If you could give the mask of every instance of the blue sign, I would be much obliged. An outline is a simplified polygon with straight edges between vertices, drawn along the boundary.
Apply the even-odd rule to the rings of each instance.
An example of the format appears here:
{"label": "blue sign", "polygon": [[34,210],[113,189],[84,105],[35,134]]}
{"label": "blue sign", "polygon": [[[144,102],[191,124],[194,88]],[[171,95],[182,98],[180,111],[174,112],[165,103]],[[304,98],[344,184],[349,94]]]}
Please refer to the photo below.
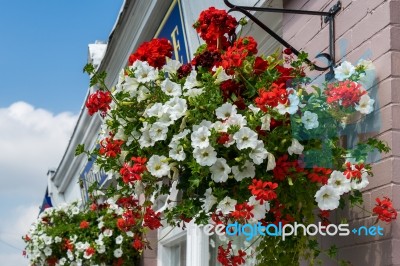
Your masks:
{"label": "blue sign", "polygon": [[184,19],[182,13],[180,0],[175,0],[171,5],[154,38],[165,38],[169,40],[173,46],[173,54],[172,59],[179,60],[182,64],[188,63],[189,59],[188,52],[186,44],[186,40],[184,23]]}

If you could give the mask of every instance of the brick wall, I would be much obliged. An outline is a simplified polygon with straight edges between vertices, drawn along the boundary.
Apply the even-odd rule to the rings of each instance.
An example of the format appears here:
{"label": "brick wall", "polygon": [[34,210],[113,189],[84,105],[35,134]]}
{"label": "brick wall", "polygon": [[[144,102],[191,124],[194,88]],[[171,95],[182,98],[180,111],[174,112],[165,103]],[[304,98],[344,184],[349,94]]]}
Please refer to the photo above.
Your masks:
{"label": "brick wall", "polygon": [[[376,197],[386,195],[393,199],[394,204],[399,211],[400,205],[400,40],[400,0],[342,0],[342,8],[335,18],[336,58],[336,63],[346,60],[356,64],[360,58],[373,60],[376,70],[376,78],[370,92],[376,97],[375,112],[366,119],[351,127],[353,137],[361,138],[366,135],[377,136],[388,143],[393,150],[388,154],[375,157],[373,167],[375,176],[370,178],[370,184],[364,192],[364,208],[370,210],[374,207]],[[395,222],[389,225],[379,222],[384,229],[385,235],[380,237],[369,237],[351,236],[339,238],[323,238],[323,245],[327,247],[333,242],[340,248],[338,257],[349,261],[354,265],[400,265],[400,218]],[[285,14],[283,20],[283,38],[296,48],[304,50],[309,53],[311,59],[320,52],[326,52],[328,47],[328,28],[320,17]],[[320,10],[328,11],[337,1],[317,0],[284,0],[284,9]],[[359,209],[354,209],[337,212],[337,219],[344,217],[348,219],[350,226],[367,225],[373,225],[376,219],[368,213]],[[336,262],[327,261],[323,265],[337,265]],[[323,76],[313,72],[314,77],[321,80]]]}

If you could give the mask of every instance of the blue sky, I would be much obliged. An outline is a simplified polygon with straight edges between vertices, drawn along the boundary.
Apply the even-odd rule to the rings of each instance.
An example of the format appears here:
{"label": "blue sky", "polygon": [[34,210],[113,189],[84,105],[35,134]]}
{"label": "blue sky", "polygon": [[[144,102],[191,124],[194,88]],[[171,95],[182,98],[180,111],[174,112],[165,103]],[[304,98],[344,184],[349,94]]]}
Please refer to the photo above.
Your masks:
{"label": "blue sky", "polygon": [[7,106],[16,101],[22,100],[30,103],[36,107],[44,108],[56,113],[66,111],[78,112],[82,104],[88,85],[88,77],[81,71],[87,60],[87,45],[97,40],[107,40],[121,7],[122,0],[86,0],[82,1],[74,0],[68,1],[64,0],[50,1],[39,0],[35,1],[0,0],[1,5],[0,12],[0,34],[1,38],[0,47],[0,83],[2,94],[0,98],[0,106]]}
{"label": "blue sky", "polygon": [[28,261],[21,256],[24,245],[21,239],[37,216],[45,191],[47,183],[47,169],[57,167],[66,148],[74,127],[88,88],[89,78],[81,71],[87,60],[89,43],[93,43],[97,40],[107,41],[121,8],[123,0],[75,0],[37,1],[0,0],[0,145],[1,149],[0,156],[0,264],[10,266],[28,265]]}

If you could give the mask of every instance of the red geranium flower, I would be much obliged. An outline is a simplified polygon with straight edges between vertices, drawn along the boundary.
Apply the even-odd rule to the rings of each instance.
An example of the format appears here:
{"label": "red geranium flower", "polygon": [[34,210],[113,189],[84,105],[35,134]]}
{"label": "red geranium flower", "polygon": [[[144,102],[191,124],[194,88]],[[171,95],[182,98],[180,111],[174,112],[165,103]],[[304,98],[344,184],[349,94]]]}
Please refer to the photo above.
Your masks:
{"label": "red geranium flower", "polygon": [[353,107],[359,102],[362,95],[367,94],[367,91],[359,84],[356,82],[347,80],[337,83],[329,84],[325,93],[327,96],[327,103],[333,103],[340,104],[345,107]]}
{"label": "red geranium flower", "polygon": [[109,137],[108,137],[100,141],[100,147],[99,152],[101,155],[105,155],[108,157],[114,158],[119,154],[121,153],[121,145],[125,142],[122,140],[115,140],[114,141],[113,136]]}
{"label": "red geranium flower", "polygon": [[157,212],[156,214],[154,211],[151,207],[147,207],[144,216],[144,224],[142,224],[152,230],[159,228],[161,226],[160,217],[161,213]]}
{"label": "red geranium flower", "polygon": [[214,7],[210,7],[210,8],[201,12],[199,18],[193,26],[202,39],[209,45],[215,45],[219,42],[221,43],[224,38],[226,40],[225,34],[229,35],[227,36],[233,35],[238,24],[235,18],[230,15],[224,10],[219,10]]}
{"label": "red geranium flower", "polygon": [[99,111],[102,117],[106,117],[105,116],[107,112],[110,108],[110,104],[112,100],[111,95],[111,93],[107,91],[106,92],[100,91],[99,90],[94,93],[90,95],[89,96],[85,105],[88,110],[90,116]]}
{"label": "red geranium flower", "polygon": [[143,61],[147,61],[149,65],[156,68],[160,68],[166,64],[166,57],[171,58],[173,49],[172,45],[170,44],[168,40],[164,38],[154,39],[148,42],[144,42],[144,43],[140,45],[136,52],[129,57],[129,65],[131,65],[137,60]]}
{"label": "red geranium flower", "polygon": [[253,215],[252,211],[254,208],[254,206],[249,205],[245,202],[241,204],[237,204],[235,207],[235,211],[232,212],[231,215],[233,217],[237,220],[243,219],[248,220],[253,217],[254,217],[254,213]]}
{"label": "red geranium flower", "polygon": [[80,224],[80,228],[83,229],[85,229],[89,227],[89,222],[88,222],[85,220],[83,220]]}
{"label": "red geranium flower", "polygon": [[274,190],[278,187],[278,183],[266,182],[268,181],[263,182],[262,180],[253,179],[252,181],[252,185],[249,185],[249,188],[254,196],[256,196],[256,199],[260,201],[261,205],[265,201],[269,201],[277,198],[277,194]]}
{"label": "red geranium flower", "polygon": [[393,209],[392,202],[388,197],[384,197],[383,201],[382,199],[376,198],[376,205],[373,209],[373,213],[377,214],[379,220],[389,223],[397,218],[397,212],[394,208]]}
{"label": "red geranium flower", "polygon": [[320,183],[324,185],[326,185],[328,181],[329,177],[332,172],[332,169],[314,166],[312,170],[308,173],[307,177],[311,180],[309,181]]}

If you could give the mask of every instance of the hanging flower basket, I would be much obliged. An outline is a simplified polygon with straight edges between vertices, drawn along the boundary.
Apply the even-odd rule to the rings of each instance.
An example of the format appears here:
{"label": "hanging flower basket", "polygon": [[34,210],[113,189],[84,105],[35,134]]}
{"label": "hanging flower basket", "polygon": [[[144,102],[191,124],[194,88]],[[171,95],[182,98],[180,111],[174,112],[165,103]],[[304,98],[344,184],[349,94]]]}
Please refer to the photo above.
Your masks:
{"label": "hanging flower basket", "polygon": [[[216,225],[249,224],[273,228],[298,223],[306,226],[320,222],[325,226],[329,225],[329,213],[338,208],[362,203],[361,189],[367,187],[372,167],[365,161],[371,151],[387,152],[389,148],[379,140],[372,138],[356,145],[350,149],[340,146],[338,130],[343,126],[343,118],[354,114],[369,115],[373,110],[374,101],[363,86],[362,79],[371,65],[369,61],[360,61],[355,67],[346,61],[335,69],[336,80],[326,84],[311,84],[307,76],[306,53],[301,53],[296,59],[289,49],[270,55],[259,55],[254,37],[244,36],[232,41],[236,30],[244,21],[239,22],[223,10],[210,8],[201,13],[194,27],[205,43],[199,47],[190,63],[184,64],[172,59],[172,46],[166,39],[155,39],[144,43],[130,56],[128,66],[121,71],[118,82],[114,88],[107,88],[104,81],[106,73],[98,73],[89,65],[84,69],[92,76],[91,84],[97,84],[99,90],[90,95],[86,104],[90,115],[99,112],[104,121],[99,147],[89,152],[81,144],[76,152],[97,157],[96,166],[114,175],[117,185],[104,192],[111,199],[131,198],[143,210],[133,217],[148,229],[121,226],[119,218],[113,228],[115,235],[130,232],[140,240],[135,248],[139,253],[146,247],[145,236],[147,230],[161,227],[161,217],[171,226],[183,226],[184,222],[194,221],[198,225]],[[224,265],[296,265],[302,257],[312,261],[322,252],[315,237],[301,234],[282,237],[276,236],[258,236],[245,242],[243,246],[233,245],[231,237],[221,237],[222,244],[218,248],[218,261]],[[378,200],[373,212],[386,222],[396,219],[397,214],[391,205],[390,199]],[[156,212],[155,202],[162,197],[169,197],[163,214]],[[130,214],[123,207],[118,214],[125,224]],[[93,244],[93,256],[99,252],[99,245]],[[335,246],[328,253],[334,258]],[[114,205],[108,202],[107,208],[112,210]]]}

